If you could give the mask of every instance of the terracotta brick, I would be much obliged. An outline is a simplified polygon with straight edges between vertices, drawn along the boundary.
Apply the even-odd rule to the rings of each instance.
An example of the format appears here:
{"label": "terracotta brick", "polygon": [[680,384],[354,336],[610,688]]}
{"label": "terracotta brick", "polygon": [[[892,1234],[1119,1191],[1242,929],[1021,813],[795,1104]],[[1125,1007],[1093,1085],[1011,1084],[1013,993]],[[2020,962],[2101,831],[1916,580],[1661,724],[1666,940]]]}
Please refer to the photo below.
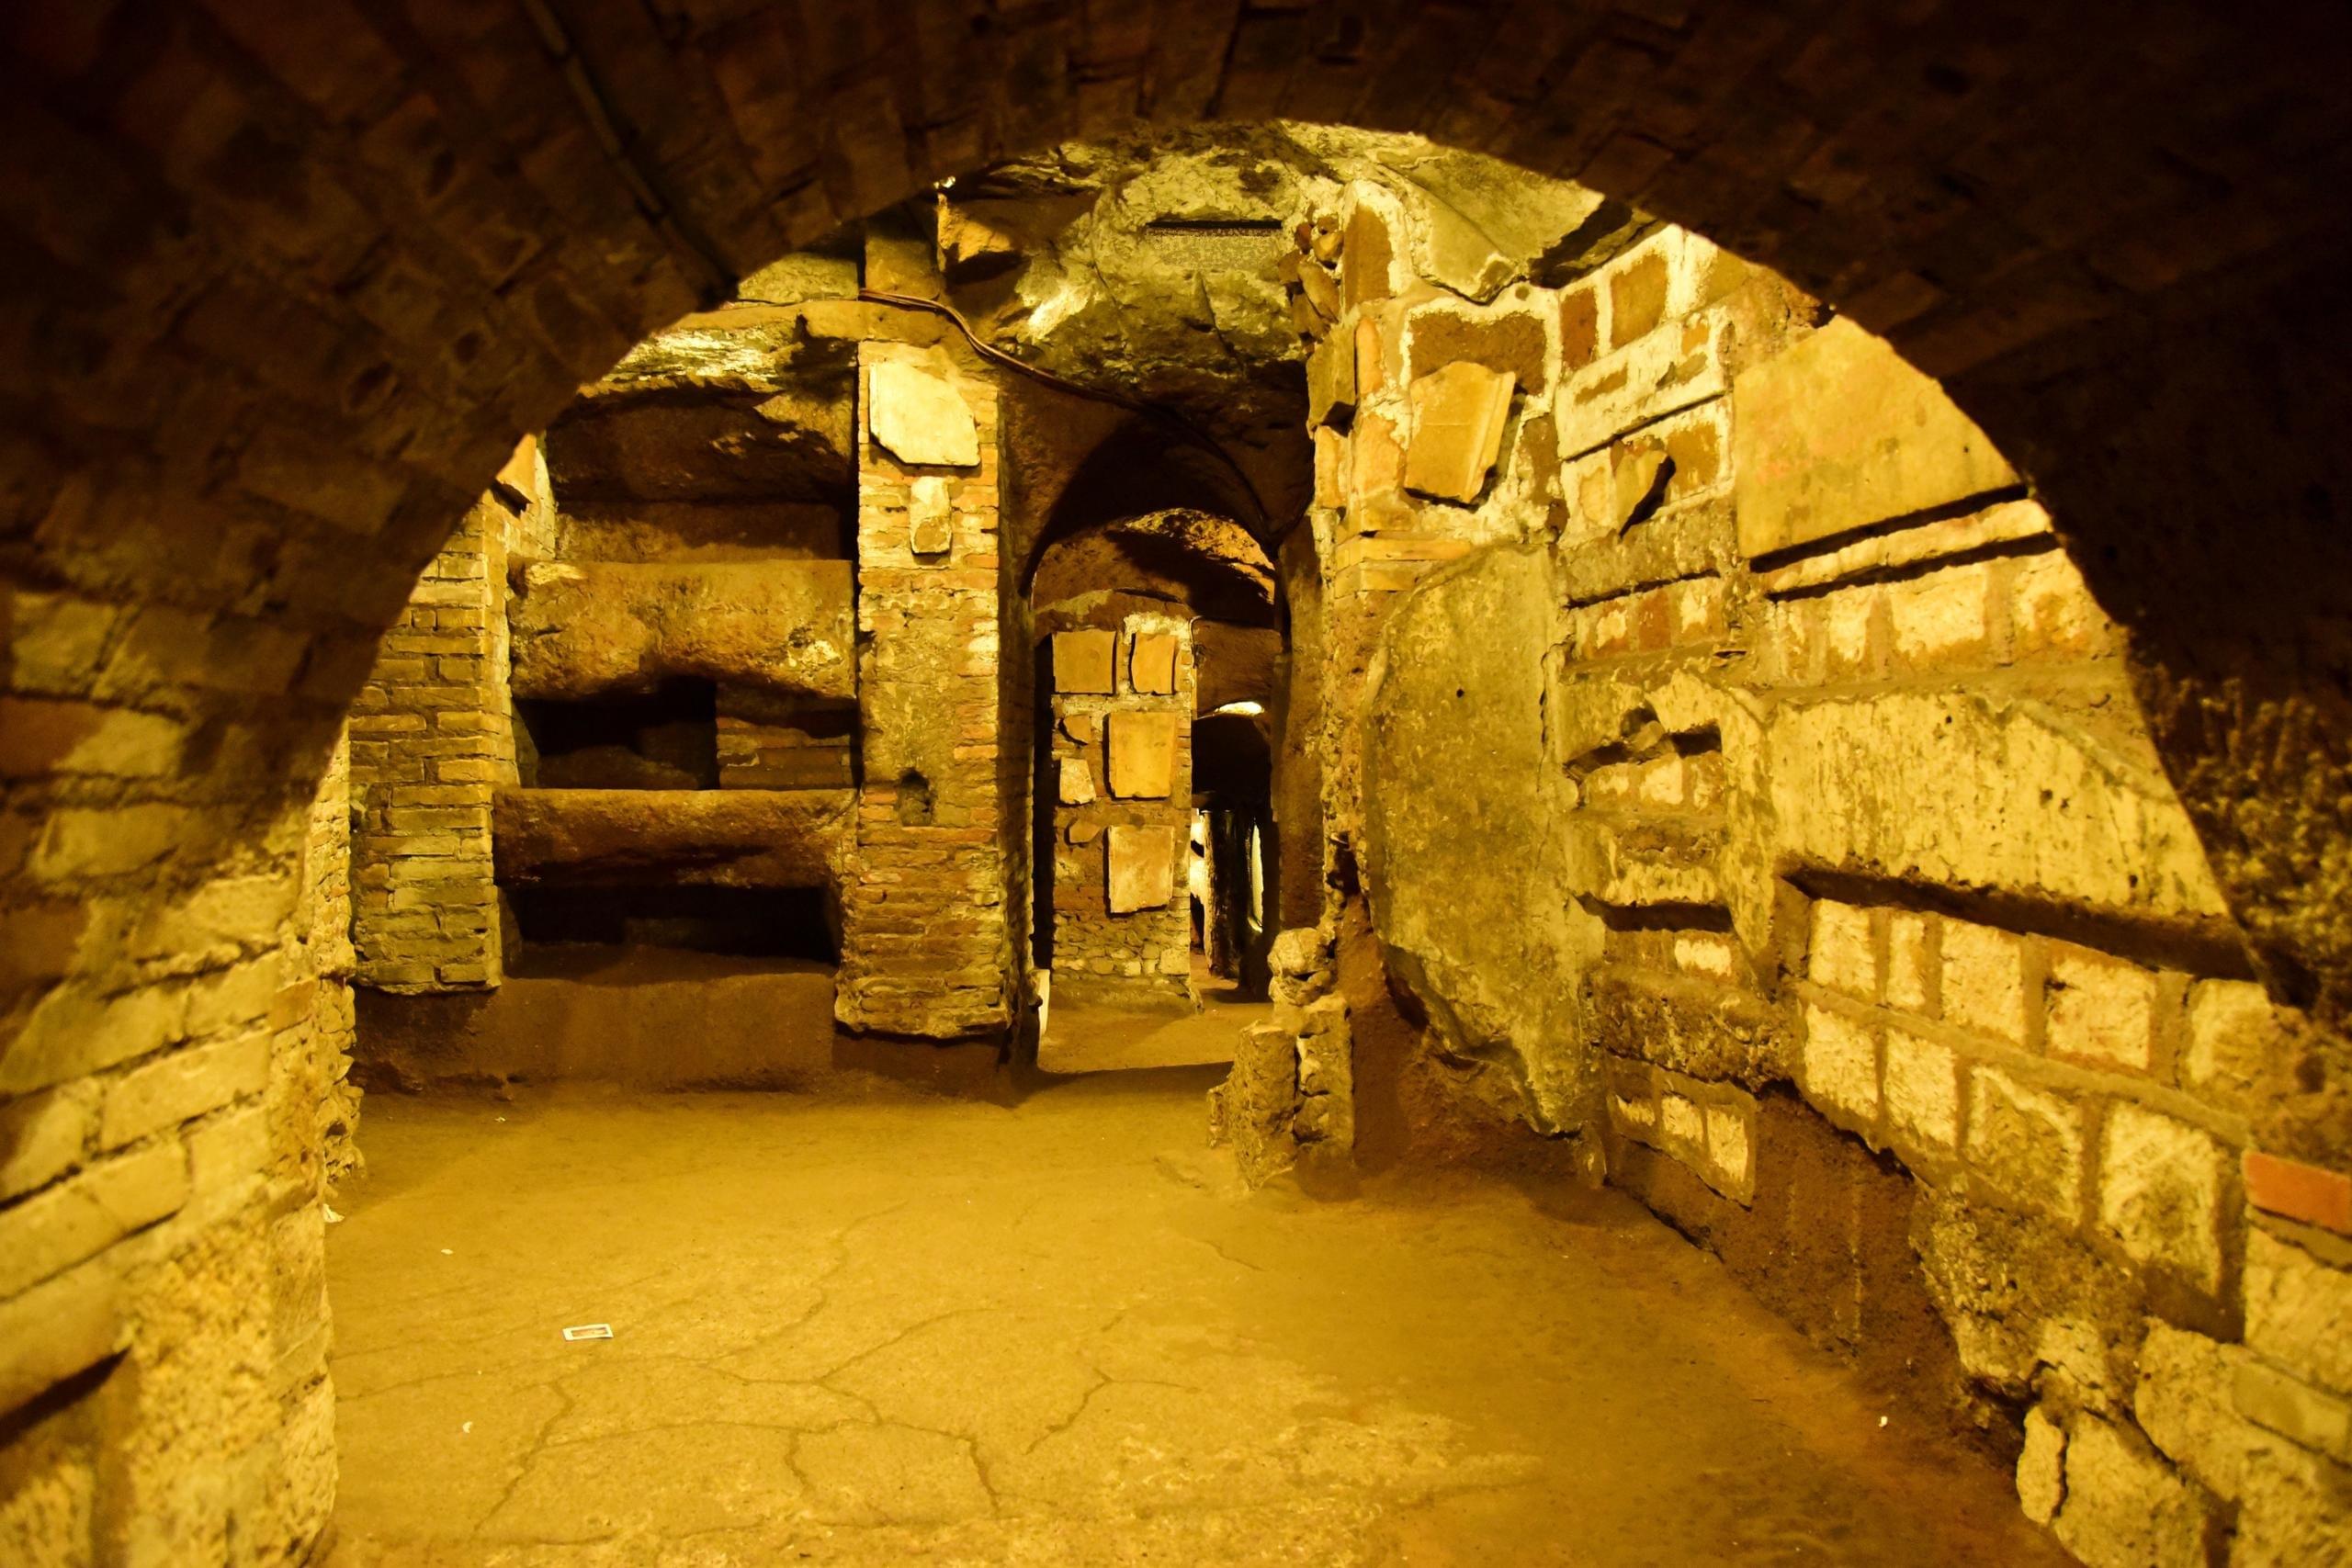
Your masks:
{"label": "terracotta brick", "polygon": [[1888,614],[1893,658],[1902,668],[1919,669],[1943,664],[1984,661],[1992,649],[1992,578],[1989,564],[1975,563],[1888,585],[1883,591]]}
{"label": "terracotta brick", "polygon": [[1823,898],[1813,904],[1807,968],[1808,978],[1866,1002],[1876,1001],[1880,993],[1877,959],[1872,933],[1871,910]]}
{"label": "terracotta brick", "polygon": [[2008,587],[2008,607],[2014,652],[2017,658],[2086,658],[2112,650],[2116,629],[2092,598],[2079,572],[2063,552],[2053,550],[2014,562]]}
{"label": "terracotta brick", "polygon": [[1933,1000],[1928,977],[1935,923],[1930,917],[1896,909],[1888,916],[1884,1001],[1892,1007],[1921,1015],[1929,1011]]}
{"label": "terracotta brick", "polygon": [[1591,364],[1599,353],[1599,299],[1595,286],[1588,284],[1563,291],[1560,297],[1560,328],[1562,372],[1572,372]]}
{"label": "terracotta brick", "polygon": [[2259,1209],[2308,1224],[2352,1235],[2352,1175],[2251,1149],[2243,1156],[2242,1169],[2248,1201]]}
{"label": "terracotta brick", "polygon": [[1807,1098],[1826,1109],[1841,1111],[1867,1124],[1876,1120],[1881,1100],[1876,1032],[1828,1009],[1809,1005],[1804,1009],[1804,1087]]}
{"label": "terracotta brick", "polygon": [[2204,1131],[2131,1103],[2118,1103],[2109,1110],[2099,1145],[2098,1214],[2102,1227],[2137,1262],[2174,1271],[2207,1292],[2218,1291],[2222,1275],[2221,1224],[2226,1160],[2221,1145]]}
{"label": "terracotta brick", "polygon": [[1981,1064],[1970,1075],[1965,1156],[1972,1170],[2010,1201],[2071,1225],[2080,1219],[2083,1188],[2084,1122],[2082,1111],[2065,1095],[2035,1087],[2010,1072]]}
{"label": "terracotta brick", "polygon": [[2024,1044],[2028,1027],[2024,943],[2017,935],[1960,920],[1945,920],[1941,929],[1941,1013],[1946,1021],[1992,1035],[2011,1044]]}
{"label": "terracotta brick", "polygon": [[1954,1152],[1960,1134],[1960,1089],[1959,1058],[1949,1046],[1907,1030],[1890,1026],[1885,1032],[1884,1098],[1890,1130],[1939,1153]]}

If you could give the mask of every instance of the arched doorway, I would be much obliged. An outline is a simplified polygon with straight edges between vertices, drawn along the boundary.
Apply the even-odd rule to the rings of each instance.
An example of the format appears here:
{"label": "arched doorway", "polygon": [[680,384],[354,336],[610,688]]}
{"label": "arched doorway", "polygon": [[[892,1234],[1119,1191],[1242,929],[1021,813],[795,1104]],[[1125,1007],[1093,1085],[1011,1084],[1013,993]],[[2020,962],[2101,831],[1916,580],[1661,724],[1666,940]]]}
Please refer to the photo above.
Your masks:
{"label": "arched doorway", "polygon": [[[1037,649],[1035,905],[1031,945],[1047,1007],[1037,1052],[1045,1068],[1229,1060],[1241,1031],[1262,1017],[1221,1004],[1252,999],[1228,942],[1240,914],[1230,887],[1221,901],[1210,891],[1212,864],[1233,875],[1243,867],[1238,835],[1260,848],[1270,836],[1271,767],[1261,739],[1254,780],[1238,782],[1230,746],[1195,744],[1221,728],[1207,716],[1243,704],[1262,712],[1282,699],[1283,650],[1275,567],[1245,527],[1210,513],[1177,508],[1052,533],[1030,581],[1030,615]],[[1261,857],[1247,947],[1254,947],[1261,974],[1272,880]],[[1108,1058],[1093,1042],[1108,1035],[1129,1040]],[[1204,1017],[1204,986],[1220,1005]],[[1202,895],[1215,911],[1194,912]]]}

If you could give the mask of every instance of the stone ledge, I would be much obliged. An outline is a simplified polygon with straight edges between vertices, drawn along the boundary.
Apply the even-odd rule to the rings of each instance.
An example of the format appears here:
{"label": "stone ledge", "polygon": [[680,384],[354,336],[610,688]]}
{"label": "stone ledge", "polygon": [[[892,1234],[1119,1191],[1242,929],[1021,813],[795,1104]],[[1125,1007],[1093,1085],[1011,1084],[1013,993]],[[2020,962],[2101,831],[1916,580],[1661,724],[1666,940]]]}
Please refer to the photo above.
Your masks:
{"label": "stone ledge", "polygon": [[684,791],[506,789],[493,797],[492,829],[496,877],[503,884],[620,886],[646,880],[696,886],[765,888],[822,887],[834,885],[846,845],[852,791]]}
{"label": "stone ledge", "polygon": [[519,698],[577,700],[613,691],[647,691],[668,677],[708,679],[840,701],[854,696],[852,566],[844,560],[780,560],[678,565],[618,562],[532,563],[520,569],[518,589],[508,608],[513,641],[513,692]]}

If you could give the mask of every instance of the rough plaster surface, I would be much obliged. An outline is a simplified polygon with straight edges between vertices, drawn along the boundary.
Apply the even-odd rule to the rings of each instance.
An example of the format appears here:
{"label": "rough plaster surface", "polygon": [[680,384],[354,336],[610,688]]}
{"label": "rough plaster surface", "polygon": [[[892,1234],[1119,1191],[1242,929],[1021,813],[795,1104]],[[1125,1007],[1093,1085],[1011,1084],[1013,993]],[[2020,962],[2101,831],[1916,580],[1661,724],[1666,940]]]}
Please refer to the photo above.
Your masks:
{"label": "rough plaster surface", "polygon": [[[1593,1113],[1586,1068],[1571,1053],[1522,1053],[1522,1043],[1574,1037],[1577,952],[1592,939],[1565,900],[1545,824],[1554,806],[1545,776],[1541,662],[1551,623],[1546,564],[1536,551],[1494,549],[1433,578],[1396,613],[1368,682],[1363,847],[1366,887],[1388,957],[1442,1019],[1444,1047],[1525,1072],[1535,1114],[1549,1126],[1570,1129]],[[1477,624],[1485,635],[1466,645],[1455,634],[1461,625]]]}

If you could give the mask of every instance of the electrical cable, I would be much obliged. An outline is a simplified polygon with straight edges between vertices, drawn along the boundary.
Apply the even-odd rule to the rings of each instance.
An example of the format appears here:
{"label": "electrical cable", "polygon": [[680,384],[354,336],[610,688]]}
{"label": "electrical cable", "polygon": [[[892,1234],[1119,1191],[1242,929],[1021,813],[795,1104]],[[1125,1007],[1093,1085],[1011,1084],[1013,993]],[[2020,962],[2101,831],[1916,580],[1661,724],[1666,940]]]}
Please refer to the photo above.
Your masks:
{"label": "electrical cable", "polygon": [[[1164,423],[1190,443],[1208,452],[1230,472],[1249,500],[1261,536],[1272,530],[1272,521],[1261,498],[1247,471],[1222,443],[1178,411],[1104,389],[1086,386],[1029,363],[983,340],[962,314],[944,301],[861,288],[858,298],[861,301],[939,315],[952,323],[977,355],[988,362],[1026,377],[1057,390],[1118,407]],[[780,305],[744,297],[743,303]]]}

